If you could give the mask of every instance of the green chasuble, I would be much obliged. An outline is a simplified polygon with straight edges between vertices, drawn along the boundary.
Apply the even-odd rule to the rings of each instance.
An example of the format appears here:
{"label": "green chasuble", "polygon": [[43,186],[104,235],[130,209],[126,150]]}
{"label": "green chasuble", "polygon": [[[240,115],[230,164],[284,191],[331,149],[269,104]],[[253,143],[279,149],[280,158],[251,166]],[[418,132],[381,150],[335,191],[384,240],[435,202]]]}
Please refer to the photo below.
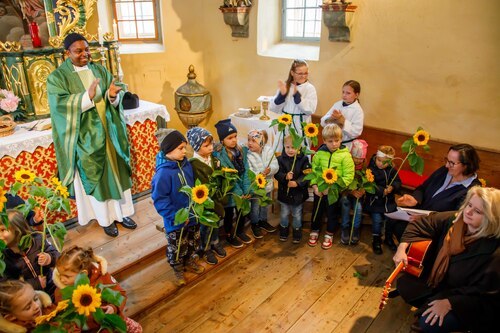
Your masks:
{"label": "green chasuble", "polygon": [[[86,194],[92,196],[102,202],[109,199],[121,200],[123,192],[131,187],[130,153],[126,125],[121,104],[116,108],[111,105],[105,94],[113,79],[112,75],[102,66],[97,64],[88,64],[88,69],[76,71],[68,58],[60,67],[50,74],[47,80],[47,90],[51,116],[53,138],[60,178],[64,185],[68,186],[71,194],[74,194],[73,181],[76,167],[81,178]],[[100,79],[94,99],[94,107],[82,113],[82,99],[88,88],[96,78]]]}

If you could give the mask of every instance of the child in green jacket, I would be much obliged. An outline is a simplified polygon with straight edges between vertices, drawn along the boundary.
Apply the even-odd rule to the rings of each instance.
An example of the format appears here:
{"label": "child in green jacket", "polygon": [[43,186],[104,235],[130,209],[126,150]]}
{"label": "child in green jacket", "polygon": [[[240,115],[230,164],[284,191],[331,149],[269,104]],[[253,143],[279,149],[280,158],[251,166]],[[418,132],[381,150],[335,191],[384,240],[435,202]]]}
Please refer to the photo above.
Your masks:
{"label": "child in green jacket", "polygon": [[[329,124],[322,130],[323,143],[315,154],[312,160],[312,167],[314,171],[319,165],[322,170],[330,169],[334,169],[338,177],[342,179],[346,187],[354,180],[355,168],[353,160],[349,150],[342,144],[342,130],[337,124]],[[319,204],[319,207],[316,215],[312,222],[310,235],[308,243],[311,246],[316,246],[318,241],[323,214],[327,213],[327,229],[322,246],[323,249],[328,249],[332,247],[333,234],[335,222],[334,218],[334,202],[330,206],[326,196],[328,193],[328,189],[322,192],[318,192],[318,186],[313,182],[311,182],[314,194],[313,212],[315,213]],[[319,199],[324,196],[322,200]]]}

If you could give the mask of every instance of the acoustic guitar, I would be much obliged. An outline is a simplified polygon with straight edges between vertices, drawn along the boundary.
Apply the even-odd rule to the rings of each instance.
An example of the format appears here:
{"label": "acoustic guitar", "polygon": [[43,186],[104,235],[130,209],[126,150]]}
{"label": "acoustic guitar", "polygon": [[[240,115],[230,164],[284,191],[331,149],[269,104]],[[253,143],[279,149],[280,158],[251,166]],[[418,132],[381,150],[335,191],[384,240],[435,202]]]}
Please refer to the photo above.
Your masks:
{"label": "acoustic guitar", "polygon": [[379,307],[380,311],[386,305],[390,289],[393,282],[397,276],[402,270],[414,276],[418,277],[422,274],[423,268],[423,260],[431,244],[431,240],[422,241],[416,242],[410,244],[407,255],[408,263],[405,268],[403,261],[400,262],[396,268],[391,274],[386,281],[383,291]]}

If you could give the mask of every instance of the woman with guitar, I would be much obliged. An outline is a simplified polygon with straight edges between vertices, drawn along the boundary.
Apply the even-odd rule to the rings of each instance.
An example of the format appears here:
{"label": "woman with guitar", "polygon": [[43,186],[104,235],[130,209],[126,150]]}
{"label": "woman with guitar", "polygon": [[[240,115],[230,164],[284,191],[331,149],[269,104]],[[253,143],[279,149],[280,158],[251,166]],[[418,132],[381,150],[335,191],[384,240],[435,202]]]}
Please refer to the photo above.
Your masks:
{"label": "woman with guitar", "polygon": [[416,314],[420,316],[417,323],[411,326],[415,331],[430,332],[470,331],[474,332],[493,332],[498,330],[500,307],[500,190],[475,186],[469,190],[463,204],[457,212],[434,213],[408,224],[393,260],[397,265],[402,261],[406,267],[408,260],[406,250],[411,243],[431,239],[436,246],[437,254],[432,262],[427,267],[432,269],[418,278],[409,274],[404,274],[397,280],[397,288],[400,294],[407,303],[419,308]]}

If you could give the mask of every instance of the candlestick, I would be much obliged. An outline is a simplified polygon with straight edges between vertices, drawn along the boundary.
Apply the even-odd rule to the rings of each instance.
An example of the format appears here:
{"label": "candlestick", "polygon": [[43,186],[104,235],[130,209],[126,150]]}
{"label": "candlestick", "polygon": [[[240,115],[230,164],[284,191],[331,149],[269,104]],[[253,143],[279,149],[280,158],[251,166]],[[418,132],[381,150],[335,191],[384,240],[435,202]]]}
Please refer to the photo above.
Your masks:
{"label": "candlestick", "polygon": [[103,45],[104,40],[102,30],[101,24],[99,22],[98,29],[98,40],[100,45]]}
{"label": "candlestick", "polygon": [[118,33],[117,24],[115,19],[113,19],[113,29],[114,39],[117,40],[118,40]]}

